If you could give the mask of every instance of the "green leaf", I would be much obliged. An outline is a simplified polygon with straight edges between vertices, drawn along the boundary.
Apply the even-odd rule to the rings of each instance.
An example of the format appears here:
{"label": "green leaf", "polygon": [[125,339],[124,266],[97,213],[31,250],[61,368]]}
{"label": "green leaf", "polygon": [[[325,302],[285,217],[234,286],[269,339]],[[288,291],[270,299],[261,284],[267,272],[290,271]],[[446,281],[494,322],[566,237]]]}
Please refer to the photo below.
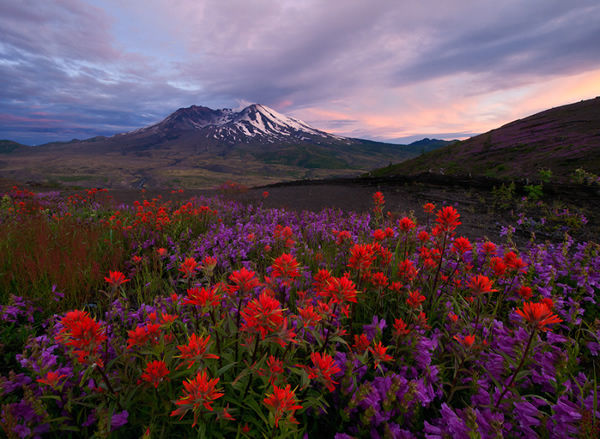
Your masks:
{"label": "green leaf", "polygon": [[265,424],[269,425],[269,421],[268,420],[264,415],[258,403],[255,399],[251,398],[247,398],[244,402],[245,402],[246,406],[254,410],[257,415],[262,419]]}
{"label": "green leaf", "polygon": [[230,363],[224,366],[217,371],[216,375],[217,377],[220,376],[230,369],[237,365],[239,363],[234,362],[230,362]]}
{"label": "green leaf", "polygon": [[515,382],[520,380],[530,374],[531,374],[531,371],[529,370],[522,370],[516,375]]}

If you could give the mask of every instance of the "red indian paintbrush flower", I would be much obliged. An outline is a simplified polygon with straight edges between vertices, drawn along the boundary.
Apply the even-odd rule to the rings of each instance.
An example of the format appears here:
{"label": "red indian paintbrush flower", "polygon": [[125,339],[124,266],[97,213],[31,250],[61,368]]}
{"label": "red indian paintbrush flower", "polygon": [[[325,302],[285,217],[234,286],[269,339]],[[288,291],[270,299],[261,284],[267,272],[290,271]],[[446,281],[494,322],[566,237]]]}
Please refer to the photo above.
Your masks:
{"label": "red indian paintbrush flower", "polygon": [[[291,390],[291,385],[288,384],[285,388],[273,385],[273,394],[267,394],[262,403],[272,412],[274,412],[275,425],[278,427],[278,423],[285,414],[287,421],[294,423],[298,423],[293,417],[295,410],[303,408],[296,399],[294,391]],[[285,412],[290,412],[286,416]]]}
{"label": "red indian paintbrush flower", "polygon": [[331,274],[328,270],[324,269],[319,269],[319,271],[314,276],[314,281],[312,284],[316,291],[318,292],[322,291],[327,287],[329,279],[331,279]]}
{"label": "red indian paintbrush flower", "polygon": [[104,278],[105,280],[111,287],[116,288],[125,283],[130,281],[130,280],[126,278],[122,272],[116,271],[109,271],[109,276]]}
{"label": "red indian paintbrush flower", "polygon": [[408,259],[405,259],[398,264],[398,276],[401,281],[412,282],[418,273],[412,261]]}
{"label": "red indian paintbrush flower", "polygon": [[216,294],[217,288],[213,287],[208,290],[203,287],[201,288],[195,287],[187,290],[187,298],[185,298],[183,304],[186,305],[194,305],[202,307],[216,307],[220,302],[223,296]]}
{"label": "red indian paintbrush flower", "polygon": [[521,286],[517,292],[522,299],[527,300],[531,298],[532,296],[532,289],[529,287],[525,286]]}
{"label": "red indian paintbrush flower", "polygon": [[457,220],[461,217],[457,212],[455,208],[451,206],[445,206],[437,212],[437,217],[436,221],[438,224],[442,232],[450,232],[456,229],[457,226],[463,224]]}
{"label": "red indian paintbrush flower", "polygon": [[407,324],[400,318],[396,318],[394,324],[394,328],[393,337],[396,338],[407,335],[410,333],[410,329],[408,329]]}
{"label": "red indian paintbrush flower", "polygon": [[506,271],[507,267],[507,266],[503,259],[499,257],[495,256],[491,258],[490,263],[490,267],[494,273],[495,276],[500,277],[504,275]]}
{"label": "red indian paintbrush flower", "polygon": [[384,197],[382,193],[380,192],[376,192],[373,196],[373,200],[375,205],[373,209],[374,213],[377,215],[381,215],[383,211],[383,207],[385,203]]}
{"label": "red indian paintbrush flower", "polygon": [[492,289],[492,282],[487,276],[481,275],[473,275],[467,283],[467,287],[471,289],[473,296],[477,297],[485,293],[494,292],[499,290],[495,289]]}
{"label": "red indian paintbrush flower", "polygon": [[401,232],[406,233],[410,232],[412,229],[416,227],[416,226],[412,219],[411,219],[407,217],[404,217],[398,221],[399,228]]}
{"label": "red indian paintbrush flower", "polygon": [[350,251],[351,255],[348,266],[356,270],[363,271],[367,270],[372,264],[376,257],[375,253],[371,244],[357,244],[352,247]]}
{"label": "red indian paintbrush flower", "polygon": [[145,371],[141,376],[143,380],[148,382],[152,384],[157,388],[160,383],[165,379],[170,372],[167,367],[164,361],[155,360],[147,364]]}
{"label": "red indian paintbrush flower", "polygon": [[291,254],[283,253],[280,257],[276,258],[272,266],[272,271],[271,275],[274,277],[292,278],[300,276],[300,274],[298,270],[299,264],[295,258]]}
{"label": "red indian paintbrush flower", "polygon": [[482,248],[483,252],[487,255],[492,255],[496,254],[496,246],[493,242],[489,241],[485,241],[487,242],[483,243]]}
{"label": "red indian paintbrush flower", "polygon": [[103,332],[101,326],[84,311],[75,310],[67,313],[61,321],[63,328],[57,337],[57,341],[69,346],[75,347],[74,353],[78,355],[78,359],[79,363],[86,363],[90,364],[94,362],[102,363],[99,358],[96,362],[94,357],[98,353],[101,343],[108,338]]}
{"label": "red indian paintbrush flower", "polygon": [[209,379],[205,371],[200,371],[195,378],[183,382],[184,388],[184,395],[174,403],[180,407],[172,412],[170,416],[176,416],[181,415],[181,420],[188,410],[193,410],[194,414],[194,422],[191,427],[196,426],[202,405],[207,411],[213,411],[211,404],[217,399],[223,396],[222,389],[217,389],[216,386],[219,382],[219,378]]}
{"label": "red indian paintbrush flower", "polygon": [[426,300],[425,296],[421,295],[419,291],[417,290],[409,292],[409,296],[406,301],[409,307],[413,308],[411,309],[416,309]]}
{"label": "red indian paintbrush flower", "polygon": [[[188,365],[187,369],[191,368],[195,362],[207,359],[219,359],[218,355],[207,353],[209,347],[210,335],[208,335],[204,338],[193,333],[190,337],[187,345],[180,345],[176,347],[181,351],[181,355],[176,357],[187,361]],[[177,369],[182,366],[180,364]]]}
{"label": "red indian paintbrush flower", "polygon": [[198,268],[199,267],[197,261],[193,258],[186,258],[182,264],[180,266],[179,271],[181,271],[184,277],[189,279],[190,278],[194,276],[195,272]]}
{"label": "red indian paintbrush flower", "polygon": [[265,292],[263,292],[259,297],[251,300],[241,314],[244,322],[240,330],[248,332],[260,332],[262,340],[270,333],[277,332],[283,328],[283,320],[284,322],[283,310],[280,305],[280,302]]}
{"label": "red indian paintbrush flower", "polygon": [[319,313],[315,312],[315,309],[313,305],[309,305],[304,308],[298,308],[299,314],[300,319],[304,327],[308,327],[313,326],[320,322],[322,320],[322,316]]}
{"label": "red indian paintbrush flower", "polygon": [[464,347],[468,349],[472,347],[474,343],[475,339],[475,335],[467,335],[463,337],[455,334],[454,339],[456,340]]}
{"label": "red indian paintbrush flower", "polygon": [[375,362],[374,366],[376,369],[380,362],[393,360],[393,357],[386,353],[388,347],[384,347],[380,340],[379,343],[373,346],[368,348],[373,356]]}
{"label": "red indian paintbrush flower", "polygon": [[333,277],[330,278],[324,291],[320,294],[325,297],[330,297],[333,303],[343,304],[347,302],[352,302],[357,303],[356,295],[358,293],[354,284],[350,279],[344,276],[339,278]]}
{"label": "red indian paintbrush flower", "polygon": [[283,361],[276,357],[271,354],[267,360],[267,368],[262,368],[257,372],[261,376],[269,376],[269,384],[273,385],[275,381],[279,379],[282,375],[285,370]]}
{"label": "red indian paintbrush flower", "polygon": [[145,326],[139,326],[134,329],[128,332],[128,342],[127,349],[131,349],[134,346],[144,346],[148,341],[150,336]]}
{"label": "red indian paintbrush flower", "polygon": [[525,319],[525,321],[535,329],[545,332],[549,329],[546,325],[563,322],[557,315],[553,314],[551,310],[545,302],[538,303],[524,302],[522,310],[518,309],[515,312]]}
{"label": "red indian paintbrush flower", "polygon": [[354,343],[352,347],[354,351],[359,352],[357,353],[361,354],[367,349],[370,344],[370,342],[366,334],[365,335],[364,333],[359,335],[357,334],[354,335]]}
{"label": "red indian paintbrush flower", "polygon": [[41,384],[46,384],[50,386],[54,389],[58,384],[61,379],[66,377],[67,375],[61,374],[63,375],[59,375],[59,373],[51,371],[49,371],[46,376],[45,378],[40,378],[36,380]]}
{"label": "red indian paintbrush flower", "polygon": [[521,258],[515,258],[517,257],[513,258],[509,259],[511,260],[506,261],[509,271],[510,270],[515,274],[523,272],[524,273],[526,272],[525,267],[526,269],[527,265]]}
{"label": "red indian paintbrush flower", "polygon": [[374,231],[372,235],[374,240],[377,241],[381,241],[386,238],[386,233],[385,231],[381,229],[378,229]]}
{"label": "red indian paintbrush flower", "polygon": [[252,290],[260,285],[259,280],[255,276],[255,272],[248,270],[244,266],[239,270],[234,272],[229,276],[229,280],[234,284],[227,287],[230,294],[234,295],[237,291],[239,295],[243,295],[248,293]]}
{"label": "red indian paintbrush flower", "polygon": [[154,345],[158,344],[160,340],[161,334],[161,325],[156,323],[149,323],[142,326],[139,326],[135,329],[128,332],[128,344],[127,349],[130,349],[134,346],[138,346],[142,347],[149,341]]}
{"label": "red indian paintbrush flower", "polygon": [[335,387],[334,385],[339,383],[333,381],[332,375],[341,372],[341,370],[331,355],[325,353],[321,354],[312,352],[310,357],[313,363],[312,367],[300,365],[295,365],[307,370],[310,379],[317,379],[325,385],[331,393]]}
{"label": "red indian paintbrush flower", "polygon": [[389,284],[389,280],[385,274],[381,272],[376,272],[378,273],[374,273],[370,280],[373,285],[377,288],[384,288]]}
{"label": "red indian paintbrush flower", "polygon": [[468,239],[464,237],[459,237],[454,240],[451,251],[460,255],[461,255],[468,251],[472,250],[472,247]]}
{"label": "red indian paintbrush flower", "polygon": [[427,203],[423,205],[424,212],[429,214],[433,213],[435,209],[435,205],[431,203]]}

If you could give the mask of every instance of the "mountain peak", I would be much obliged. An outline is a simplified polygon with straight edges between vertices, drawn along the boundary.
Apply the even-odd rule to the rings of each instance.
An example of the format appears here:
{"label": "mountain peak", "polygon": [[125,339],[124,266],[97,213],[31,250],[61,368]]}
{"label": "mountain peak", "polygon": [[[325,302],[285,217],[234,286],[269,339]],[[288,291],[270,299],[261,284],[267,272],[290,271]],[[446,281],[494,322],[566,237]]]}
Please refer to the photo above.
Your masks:
{"label": "mountain peak", "polygon": [[210,138],[230,144],[256,142],[264,144],[304,141],[316,143],[326,140],[347,141],[348,139],[323,132],[314,128],[302,121],[284,115],[264,105],[256,103],[248,106],[238,112],[230,109],[222,109],[214,110],[207,107],[193,105],[189,107],[178,109],[160,122],[151,126],[133,131],[130,133],[153,133],[170,138],[189,132],[196,132],[206,138]]}

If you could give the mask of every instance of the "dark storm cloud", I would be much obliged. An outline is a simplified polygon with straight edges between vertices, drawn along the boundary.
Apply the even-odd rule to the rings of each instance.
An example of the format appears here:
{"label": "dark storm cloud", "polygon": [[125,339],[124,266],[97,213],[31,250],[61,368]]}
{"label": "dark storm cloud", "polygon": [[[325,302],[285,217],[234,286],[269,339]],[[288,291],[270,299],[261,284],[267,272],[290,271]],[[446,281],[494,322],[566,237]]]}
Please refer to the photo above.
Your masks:
{"label": "dark storm cloud", "polygon": [[[457,105],[453,118],[473,119],[464,109],[468,105],[490,118],[498,116],[498,98],[490,99],[488,95],[588,71],[600,71],[600,25],[600,5],[594,0],[571,2],[552,0],[516,1],[464,0],[446,1],[348,0],[343,2],[260,0],[181,1],[56,0],[4,0],[0,5],[0,136],[37,143],[67,136],[110,135],[154,123],[178,108],[194,104],[220,108],[240,101],[263,103],[290,115],[305,114],[332,130],[375,138],[397,138],[409,128],[402,119],[429,121],[421,128],[441,132],[467,132],[465,126],[434,126],[426,116],[441,106]],[[387,121],[373,126],[382,115],[394,114],[395,128]],[[484,105],[487,99],[497,102],[491,107]],[[474,101],[460,105],[465,98]]]}

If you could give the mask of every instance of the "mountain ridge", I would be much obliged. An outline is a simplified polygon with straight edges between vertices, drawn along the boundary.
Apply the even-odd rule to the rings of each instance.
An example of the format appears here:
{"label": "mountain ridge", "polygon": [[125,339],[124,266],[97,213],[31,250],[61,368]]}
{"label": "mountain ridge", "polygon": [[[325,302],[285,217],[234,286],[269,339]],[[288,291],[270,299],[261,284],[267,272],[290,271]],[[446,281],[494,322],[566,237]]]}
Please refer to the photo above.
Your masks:
{"label": "mountain ridge", "polygon": [[0,171],[12,178],[18,176],[30,180],[42,179],[75,182],[80,185],[100,184],[106,186],[160,187],[165,185],[176,187],[212,187],[226,180],[233,180],[249,185],[266,184],[275,182],[311,178],[351,177],[374,168],[415,156],[440,144],[415,146],[393,144],[339,136],[315,129],[301,120],[288,117],[261,104],[253,104],[239,111],[228,109],[213,110],[202,106],[193,106],[178,109],[157,123],[125,133],[121,133],[107,138],[97,137],[80,141],[57,142],[31,147],[18,147],[2,157]]}

